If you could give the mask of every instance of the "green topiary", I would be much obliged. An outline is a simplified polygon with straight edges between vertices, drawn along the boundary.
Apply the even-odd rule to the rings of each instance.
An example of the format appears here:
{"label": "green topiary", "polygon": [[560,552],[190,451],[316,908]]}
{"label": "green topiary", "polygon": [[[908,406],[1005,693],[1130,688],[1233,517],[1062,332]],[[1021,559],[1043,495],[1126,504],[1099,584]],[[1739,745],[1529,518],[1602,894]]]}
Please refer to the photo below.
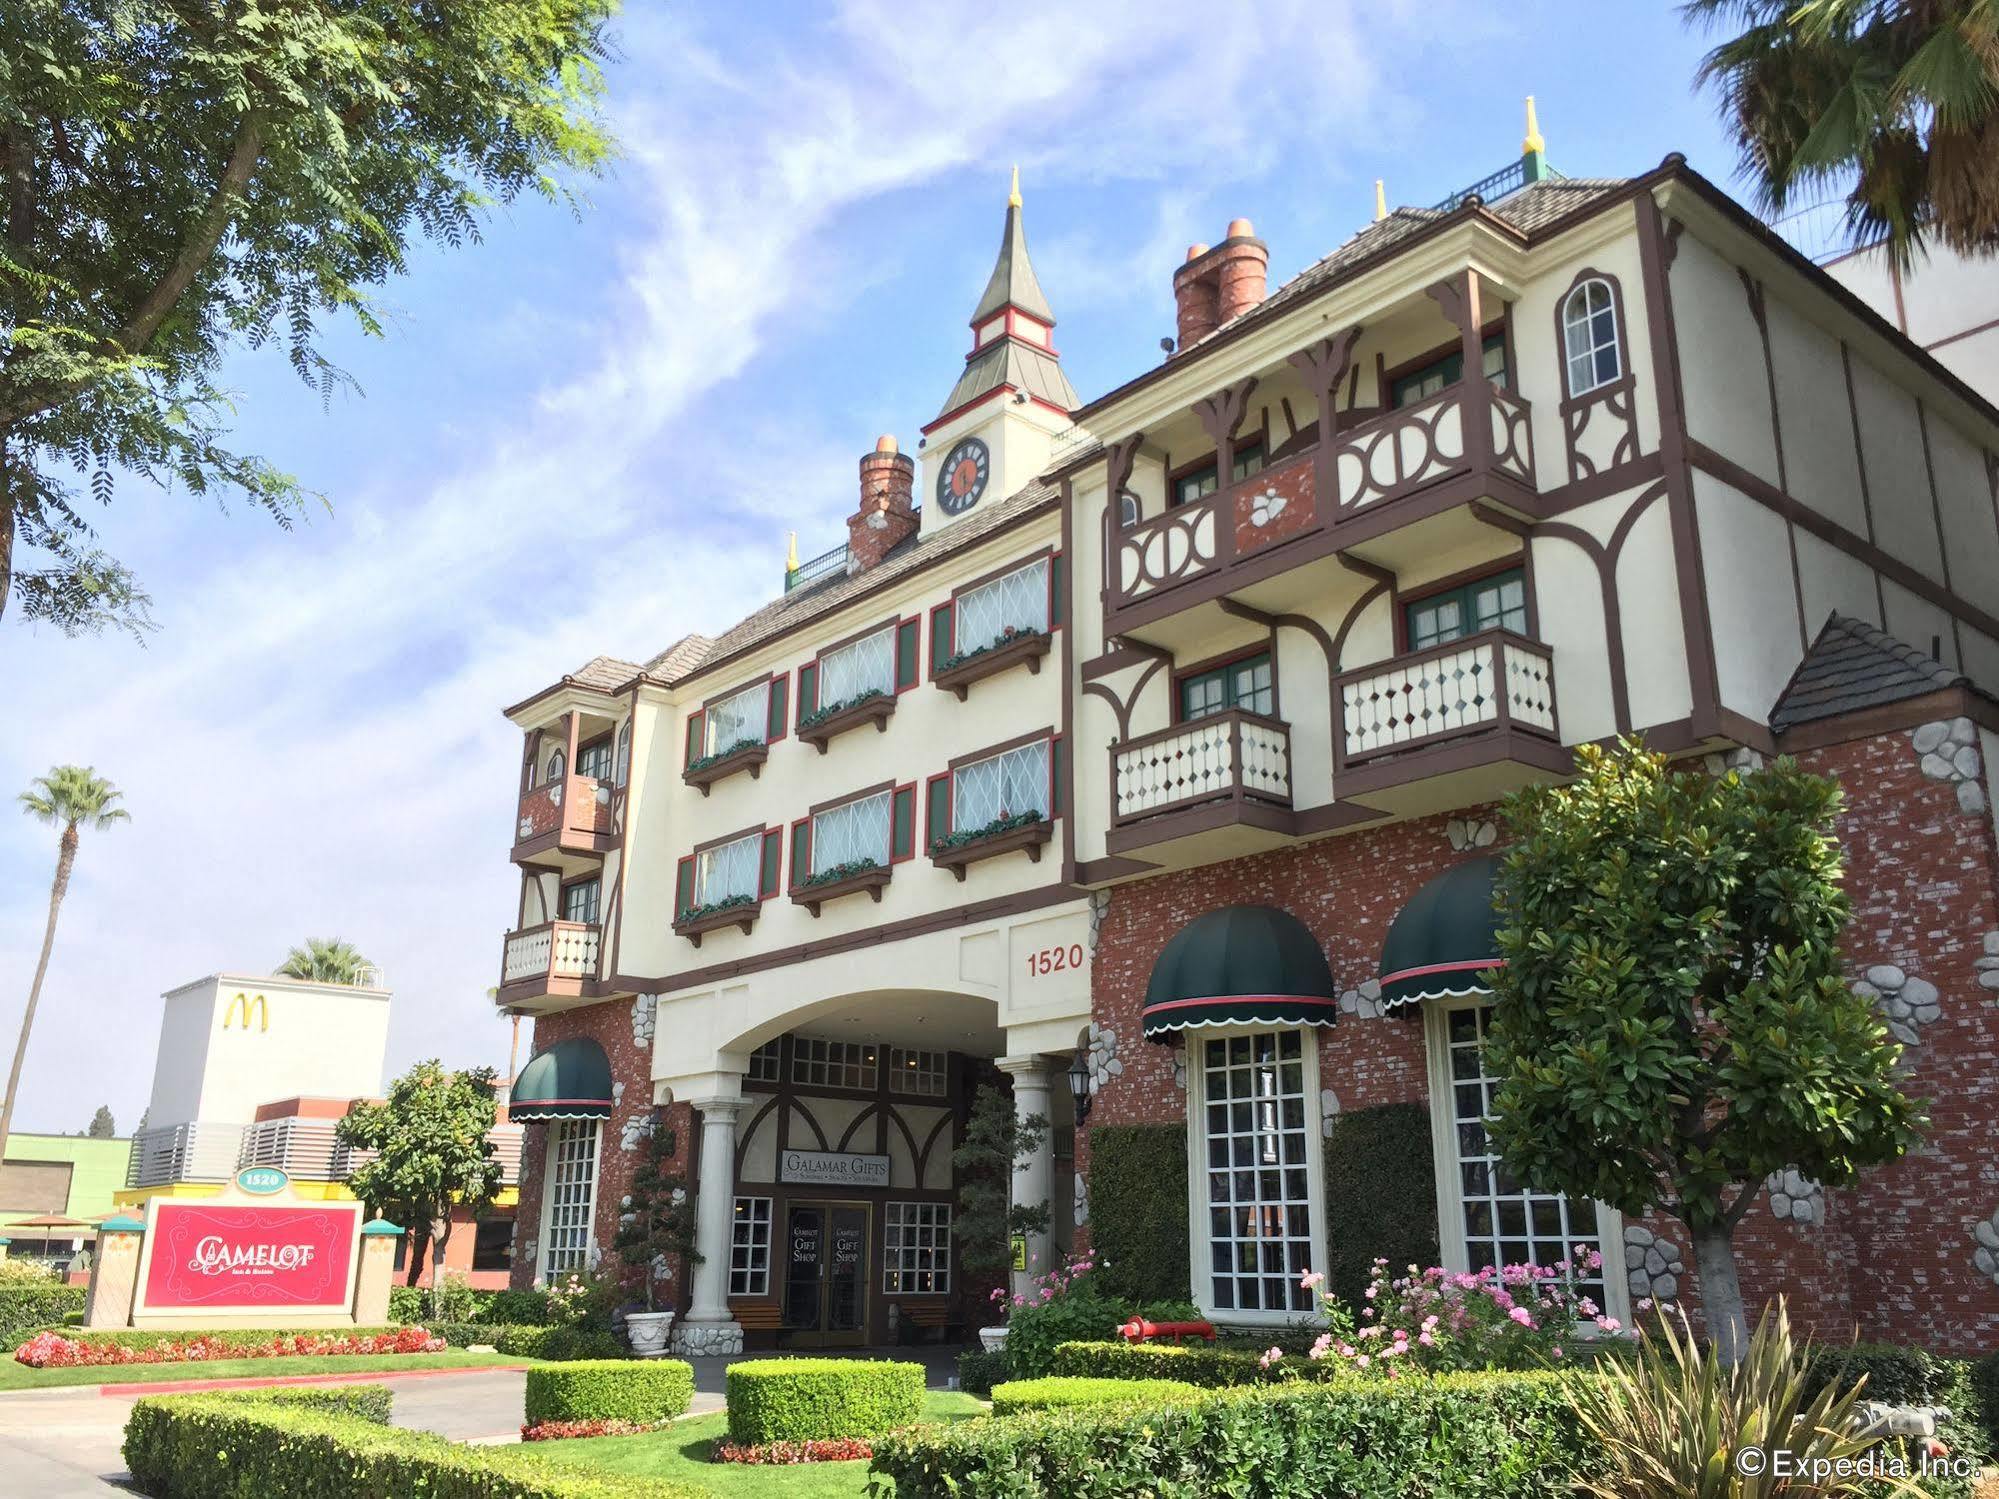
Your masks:
{"label": "green topiary", "polygon": [[[1322,1149],[1326,1193],[1325,1220],[1330,1227],[1324,1267],[1328,1289],[1358,1315],[1373,1272],[1373,1259],[1380,1255],[1393,1266],[1438,1264],[1439,1242],[1429,1107],[1420,1103],[1396,1103],[1335,1115]],[[1342,1226],[1366,1224],[1366,1233],[1354,1234]]]}
{"label": "green topiary", "polygon": [[1010,1377],[1009,1364],[1003,1346],[999,1351],[972,1350],[960,1354],[957,1363],[960,1390],[980,1398],[986,1398],[995,1386]]}
{"label": "green topiary", "polygon": [[69,1315],[83,1312],[88,1288],[46,1280],[0,1285],[0,1339],[6,1339],[9,1350],[29,1334],[48,1326],[61,1326]]}
{"label": "green topiary", "polygon": [[1079,1341],[1063,1343],[1054,1350],[1050,1366],[1058,1376],[1151,1381],[1164,1380],[1206,1388],[1223,1388],[1299,1380],[1325,1382],[1346,1376],[1339,1361],[1288,1357],[1271,1369],[1261,1365],[1259,1352],[1195,1342],[1183,1344],[1131,1344],[1120,1341]]}
{"label": "green topiary", "polygon": [[526,1378],[525,1414],[529,1426],[546,1421],[612,1420],[648,1424],[670,1421],[687,1410],[693,1395],[693,1370],[684,1360],[656,1360],[595,1360],[529,1368]]}
{"label": "green topiary", "polygon": [[992,1411],[995,1416],[1011,1416],[1033,1411],[1071,1407],[1142,1403],[1155,1404],[1195,1398],[1201,1393],[1195,1386],[1171,1380],[1070,1377],[1048,1377],[1000,1383],[991,1392]]}
{"label": "green topiary", "polygon": [[1099,1263],[1099,1282],[1108,1295],[1139,1301],[1186,1300],[1191,1294],[1187,1193],[1161,1190],[1162,1183],[1182,1183],[1187,1177],[1187,1131],[1183,1124],[1095,1126],[1088,1129],[1090,1160],[1088,1175],[1091,1247]]}
{"label": "green topiary", "polygon": [[742,1445],[852,1437],[873,1439],[919,1419],[924,1387],[924,1370],[921,1364],[854,1359],[770,1358],[734,1363],[725,1371],[730,1440]]}

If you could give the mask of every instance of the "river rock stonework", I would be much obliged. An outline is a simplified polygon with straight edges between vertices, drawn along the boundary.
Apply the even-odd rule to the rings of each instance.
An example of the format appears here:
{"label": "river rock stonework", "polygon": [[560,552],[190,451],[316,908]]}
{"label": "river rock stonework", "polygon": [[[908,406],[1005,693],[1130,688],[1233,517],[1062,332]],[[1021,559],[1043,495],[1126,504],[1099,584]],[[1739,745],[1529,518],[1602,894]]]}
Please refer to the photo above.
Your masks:
{"label": "river rock stonework", "polygon": [[1960,717],[1951,720],[1926,723],[1913,730],[1910,737],[1923,776],[1953,786],[1959,809],[1968,814],[1979,814],[1986,810],[1987,803],[1981,778],[1983,770],[1977,726],[1969,718]]}
{"label": "river rock stonework", "polygon": [[1822,1185],[1791,1168],[1772,1175],[1766,1181],[1768,1205],[1773,1216],[1780,1220],[1805,1225],[1821,1225],[1825,1219],[1825,1199]]}
{"label": "river rock stonework", "polygon": [[1643,1225],[1625,1224],[1623,1235],[1627,1283],[1634,1306],[1640,1301],[1649,1300],[1657,1304],[1671,1303],[1679,1299],[1682,1279],[1687,1272],[1678,1244]]}

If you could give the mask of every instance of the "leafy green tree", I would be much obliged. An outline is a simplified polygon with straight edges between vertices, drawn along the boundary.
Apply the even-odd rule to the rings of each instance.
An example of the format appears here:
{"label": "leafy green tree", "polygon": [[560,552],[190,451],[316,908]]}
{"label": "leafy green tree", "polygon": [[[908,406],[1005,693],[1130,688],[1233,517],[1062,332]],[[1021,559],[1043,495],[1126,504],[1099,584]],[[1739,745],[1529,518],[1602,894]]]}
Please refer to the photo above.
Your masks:
{"label": "leafy green tree", "polygon": [[433,1248],[432,1315],[438,1317],[445,1289],[443,1269],[455,1206],[475,1215],[490,1204],[500,1185],[501,1169],[488,1137],[496,1116],[493,1069],[483,1067],[449,1073],[434,1059],[417,1063],[391,1085],[386,1102],[362,1104],[340,1120],[336,1131],[341,1142],[378,1153],[350,1175],[349,1188],[373,1210],[412,1230],[410,1265],[412,1285],[420,1271],[421,1246],[414,1230],[421,1228]]}
{"label": "leafy green tree", "polygon": [[277,975],[321,983],[359,986],[373,976],[373,964],[351,944],[339,939],[308,937],[303,945],[291,948],[277,971]]}
{"label": "leafy green tree", "polygon": [[1689,0],[1682,14],[1711,28],[1740,26],[1741,33],[1715,47],[1702,62],[1697,81],[1714,89],[1738,143],[1742,168],[1773,212],[1834,185],[1846,189],[1848,234],[1855,247],[1884,239],[1895,262],[1907,269],[1930,235],[1967,256],[1999,252],[1999,10],[1988,0]]}
{"label": "leafy green tree", "polygon": [[24,811],[45,824],[60,824],[57,867],[51,889],[44,936],[21,1025],[4,1097],[0,1102],[0,1156],[4,1156],[25,1058],[52,950],[60,907],[66,895],[83,828],[100,831],[129,818],[129,813],[117,804],[123,796],[111,783],[95,774],[94,767],[60,766],[31,783],[31,789],[18,797]]}
{"label": "leafy green tree", "polygon": [[980,1275],[1004,1275],[1010,1270],[1012,1235],[1045,1232],[1050,1224],[1050,1204],[1013,1204],[1012,1186],[1015,1167],[1029,1159],[1039,1147],[1048,1127],[1043,1115],[1017,1116],[1010,1092],[987,1084],[976,1090],[962,1143],[952,1153],[958,1184],[952,1231],[959,1241],[961,1259],[966,1271]]}
{"label": "leafy green tree", "polygon": [[232,396],[216,383],[227,351],[281,339],[298,376],[327,395],[346,379],[321,353],[324,319],[348,313],[370,335],[383,329],[375,291],[406,268],[413,238],[456,246],[479,237],[487,212],[526,193],[571,202],[564,179],[600,169],[610,145],[596,118],[605,27],[617,0],[490,0],[454,5],[401,0],[10,0],[0,7],[0,601],[66,631],[148,628],[147,598],[129,571],[95,545],[87,504],[110,502],[116,470],[201,495],[238,496],[288,527],[310,499],[298,482],[261,459],[224,448]]}
{"label": "leafy green tree", "polygon": [[633,1268],[642,1284],[647,1311],[655,1311],[655,1270],[678,1259],[688,1267],[703,1260],[695,1246],[696,1207],[673,1160],[678,1144],[675,1131],[656,1125],[644,1146],[629,1189],[629,1205],[612,1243],[623,1264]]}
{"label": "leafy green tree", "polygon": [[1843,977],[1839,940],[1849,915],[1834,827],[1842,796],[1835,782],[1803,772],[1787,757],[1750,776],[1674,770],[1632,740],[1612,752],[1584,745],[1573,785],[1528,787],[1503,805],[1512,844],[1502,863],[1495,901],[1501,917],[1488,1064],[1499,1081],[1490,1133],[1514,1174],[1537,1189],[1600,1200],[1632,1217],[1656,1206],[1687,1225],[1711,1334],[1732,1363],[1749,1337],[1731,1237],[1771,1174],[1790,1167],[1833,1187],[1907,1152],[1922,1120],[1896,1078],[1899,1052],[1872,1006]]}
{"label": "leafy green tree", "polygon": [[87,1137],[95,1139],[111,1139],[117,1137],[114,1116],[107,1105],[100,1105],[93,1114],[87,1129]]}

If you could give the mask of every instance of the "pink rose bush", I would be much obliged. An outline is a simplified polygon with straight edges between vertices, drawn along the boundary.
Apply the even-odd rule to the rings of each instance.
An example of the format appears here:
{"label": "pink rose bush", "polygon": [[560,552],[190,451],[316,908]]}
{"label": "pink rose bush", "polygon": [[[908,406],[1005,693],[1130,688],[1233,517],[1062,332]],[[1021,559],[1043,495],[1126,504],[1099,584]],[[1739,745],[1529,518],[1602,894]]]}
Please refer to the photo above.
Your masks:
{"label": "pink rose bush", "polygon": [[199,1335],[188,1338],[161,1337],[157,1342],[136,1346],[120,1342],[70,1338],[49,1330],[38,1334],[15,1350],[16,1361],[34,1369],[137,1365],[252,1358],[435,1353],[446,1351],[447,1343],[421,1327],[411,1326],[385,1332],[354,1335],[331,1333],[277,1334],[249,1341],[240,1335]]}

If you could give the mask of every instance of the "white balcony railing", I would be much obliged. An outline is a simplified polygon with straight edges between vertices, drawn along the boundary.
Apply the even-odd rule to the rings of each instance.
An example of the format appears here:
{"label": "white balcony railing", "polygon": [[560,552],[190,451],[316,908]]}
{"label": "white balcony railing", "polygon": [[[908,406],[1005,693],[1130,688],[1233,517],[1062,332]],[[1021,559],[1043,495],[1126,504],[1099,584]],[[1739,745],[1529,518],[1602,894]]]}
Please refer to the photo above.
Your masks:
{"label": "white balcony railing", "polygon": [[503,955],[503,983],[510,984],[544,978],[594,978],[597,973],[601,930],[595,925],[556,920],[507,935]]}
{"label": "white balcony railing", "polygon": [[1290,802],[1289,729],[1285,722],[1240,710],[1232,710],[1137,738],[1117,747],[1112,760],[1114,821],[1122,823],[1201,803],[1249,797],[1286,806]]}
{"label": "white balcony railing", "polygon": [[1345,674],[1337,679],[1342,726],[1335,780],[1339,767],[1488,728],[1513,726],[1552,738],[1557,735],[1551,651],[1545,645],[1496,629]]}

